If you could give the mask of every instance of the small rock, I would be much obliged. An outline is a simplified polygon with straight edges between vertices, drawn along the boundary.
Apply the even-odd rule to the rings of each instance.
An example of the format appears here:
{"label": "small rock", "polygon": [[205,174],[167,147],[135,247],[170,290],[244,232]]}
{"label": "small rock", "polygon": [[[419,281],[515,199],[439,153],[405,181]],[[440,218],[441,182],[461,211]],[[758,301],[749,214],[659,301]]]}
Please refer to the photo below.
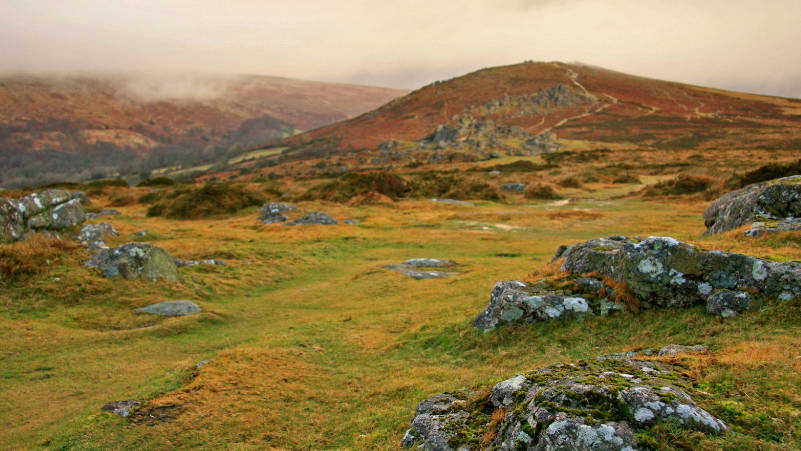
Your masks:
{"label": "small rock", "polygon": [[438,268],[450,266],[454,266],[455,262],[451,260],[445,260],[429,258],[413,258],[415,259],[410,259],[403,262],[402,265],[409,267],[416,268]]}
{"label": "small rock", "polygon": [[516,191],[520,192],[525,191],[527,184],[523,183],[512,183],[508,184],[505,184],[500,187],[502,190],[509,191]]}
{"label": "small rock", "polygon": [[128,243],[113,249],[106,249],[93,256],[91,260],[84,262],[86,266],[99,269],[104,277],[113,277],[120,276],[126,279],[139,278],[157,279],[162,278],[173,281],[179,281],[178,270],[172,258],[162,249],[146,243]]}
{"label": "small rock", "polygon": [[670,344],[660,349],[658,355],[661,356],[672,355],[704,351],[708,349],[708,347],[703,345],[683,346],[685,345]]}
{"label": "small rock", "polygon": [[502,172],[497,170],[493,170],[488,172],[488,175],[492,177],[497,177],[503,174],[502,173]]}
{"label": "small rock", "polygon": [[146,236],[148,234],[148,230],[145,229],[138,232],[136,232],[130,235],[131,238],[135,238],[142,237]]}
{"label": "small rock", "polygon": [[145,307],[139,308],[136,310],[143,312],[163,316],[186,316],[196,314],[200,312],[201,308],[191,301],[185,300],[178,301],[168,301],[156,303]]}
{"label": "small rock", "polygon": [[358,219],[347,219],[342,222],[349,225],[355,225],[361,223],[362,221]]}
{"label": "small rock", "polygon": [[202,265],[206,265],[227,266],[227,263],[225,261],[216,259],[196,260],[184,260],[175,258],[174,261],[176,266],[180,267]]}
{"label": "small rock", "polygon": [[459,200],[451,199],[444,199],[434,198],[430,200],[433,202],[453,205],[468,206],[476,206],[473,203]]}
{"label": "small rock", "polygon": [[118,215],[122,214],[117,210],[113,209],[104,209],[99,212],[91,212],[86,214],[86,218],[89,219],[96,219],[105,216]]}
{"label": "small rock", "polygon": [[287,226],[302,225],[333,225],[337,224],[337,221],[327,214],[320,212],[311,212],[300,218],[286,224]]}
{"label": "small rock", "polygon": [[113,413],[122,417],[128,417],[133,409],[134,410],[137,406],[141,404],[139,401],[133,400],[127,400],[125,401],[112,402],[104,405],[101,410]]}

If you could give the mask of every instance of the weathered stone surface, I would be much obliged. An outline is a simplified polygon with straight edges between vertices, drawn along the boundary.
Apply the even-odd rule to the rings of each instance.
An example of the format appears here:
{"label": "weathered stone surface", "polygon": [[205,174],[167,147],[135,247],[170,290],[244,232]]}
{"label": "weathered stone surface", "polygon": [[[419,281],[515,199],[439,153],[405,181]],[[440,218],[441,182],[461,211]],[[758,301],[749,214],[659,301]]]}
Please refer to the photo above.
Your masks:
{"label": "weathered stone surface", "polygon": [[172,258],[162,249],[146,243],[128,243],[113,249],[104,250],[93,256],[85,265],[89,267],[98,268],[104,277],[114,277],[119,276],[126,279],[139,278],[157,279],[162,278],[173,281],[179,281],[178,270]]}
{"label": "weathered stone surface", "polygon": [[580,319],[592,314],[589,304],[584,297],[574,296],[566,296],[552,292],[543,292],[533,289],[525,283],[518,281],[500,281],[495,286],[491,294],[489,307],[474,320],[474,326],[483,330],[489,330],[501,325],[525,323],[551,320],[559,318],[574,319]]}
{"label": "weathered stone surface", "polygon": [[414,258],[399,264],[389,265],[385,265],[384,268],[399,272],[409,277],[416,279],[427,279],[447,277],[454,273],[442,271],[440,269],[457,265],[451,260],[427,258]]}
{"label": "weathered stone surface", "polygon": [[687,353],[697,352],[704,351],[708,349],[708,347],[704,345],[697,345],[687,346],[674,344],[670,344],[660,349],[658,353],[659,356],[673,355]]}
{"label": "weathered stone surface", "polygon": [[500,186],[501,190],[510,191],[518,191],[520,192],[525,191],[527,184],[523,183],[512,183],[508,184],[504,184]]}
{"label": "weathered stone surface", "polygon": [[801,230],[801,218],[783,218],[783,219],[772,221],[765,220],[761,221],[753,222],[749,228],[744,234],[749,237],[758,237],[763,235],[772,233],[796,231]]}
{"label": "weathered stone surface", "polygon": [[163,316],[186,316],[196,314],[200,312],[201,308],[192,301],[184,300],[177,301],[168,301],[156,303],[145,307],[139,308],[136,310],[143,312]]}
{"label": "weathered stone surface", "polygon": [[126,400],[124,401],[112,402],[104,405],[101,410],[113,413],[122,417],[128,417],[135,408],[141,404],[139,401],[133,400]]}
{"label": "weathered stone surface", "polygon": [[736,191],[730,192],[716,200],[707,208],[704,214],[707,233],[719,233],[735,229],[752,222],[767,222],[779,220],[786,218],[796,218],[801,217],[801,175],[797,175],[751,185]]}
{"label": "weathered stone surface", "polygon": [[175,258],[174,260],[175,264],[179,267],[192,266],[203,265],[226,266],[228,265],[225,261],[217,259],[193,260],[184,260]]}
{"label": "weathered stone surface", "polygon": [[[787,300],[801,295],[801,263],[793,262],[775,263],[744,255],[702,250],[668,237],[650,237],[643,240],[635,240],[620,236],[612,237],[597,239],[558,249],[557,258],[565,258],[561,268],[565,277],[557,281],[546,279],[530,284],[517,281],[498,283],[492,291],[489,307],[475,320],[475,327],[485,330],[504,324],[513,324],[567,317],[581,318],[589,313],[603,315],[623,308],[621,301],[637,302],[640,308],[659,307],[680,307],[709,302],[708,313],[726,316],[741,311],[758,309],[762,300],[778,299]],[[582,277],[592,273],[594,277]]]}
{"label": "weathered stone surface", "polygon": [[300,218],[286,224],[287,226],[302,225],[333,225],[337,224],[337,221],[327,214],[320,212],[312,212],[307,214]]}
{"label": "weathered stone surface", "polygon": [[15,242],[21,239],[27,230],[23,221],[23,215],[14,201],[4,198],[0,198],[0,244]]}
{"label": "weathered stone surface", "polygon": [[431,199],[431,201],[436,203],[440,203],[453,205],[466,206],[475,206],[475,204],[470,202],[452,199],[446,199],[435,198]]}
{"label": "weathered stone surface", "polygon": [[749,292],[741,291],[720,291],[713,294],[708,298],[706,307],[707,313],[727,318],[736,316],[736,314],[741,312],[755,310],[761,307],[761,300],[752,297]]}
{"label": "weathered stone surface", "polygon": [[288,221],[289,217],[281,212],[295,211],[297,207],[295,205],[287,203],[270,202],[262,207],[261,206],[259,220],[261,220],[263,224],[270,224]]}
{"label": "weathered stone surface", "polygon": [[0,198],[0,243],[8,243],[25,239],[34,235],[36,231],[49,230],[60,230],[74,227],[83,223],[86,219],[80,199],[66,191],[53,189],[49,189],[38,193],[33,193],[17,200]]}
{"label": "weathered stone surface", "polygon": [[75,239],[76,240],[86,245],[93,243],[104,243],[104,238],[106,235],[119,236],[119,233],[108,223],[103,222],[98,224],[88,224],[81,229]]}
{"label": "weathered stone surface", "polygon": [[[624,359],[557,365],[515,376],[497,384],[483,397],[476,392],[457,391],[433,397],[419,404],[411,424],[402,441],[404,447],[418,446],[423,449],[455,450],[459,449],[540,450],[609,450],[636,449],[639,443],[633,432],[635,428],[646,430],[663,421],[680,428],[708,433],[724,433],[728,428],[726,424],[698,406],[682,386],[688,386],[680,368],[650,361]],[[491,412],[502,409],[505,414],[500,424],[489,422]],[[492,443],[480,445],[483,436],[495,436]]]}

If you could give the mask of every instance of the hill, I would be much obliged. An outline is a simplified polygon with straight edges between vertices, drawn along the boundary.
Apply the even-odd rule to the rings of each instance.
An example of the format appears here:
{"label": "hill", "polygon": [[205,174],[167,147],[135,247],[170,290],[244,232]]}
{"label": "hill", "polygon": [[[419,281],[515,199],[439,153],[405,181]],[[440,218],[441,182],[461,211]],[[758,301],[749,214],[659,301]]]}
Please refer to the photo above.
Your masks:
{"label": "hill", "polygon": [[263,76],[238,76],[227,78],[156,78],[128,76],[78,77],[8,76],[0,80],[0,187],[93,176],[106,176],[118,172],[146,171],[163,166],[208,161],[257,145],[357,115],[404,93],[400,90],[305,81]]}
{"label": "hill", "polygon": [[[784,149],[801,147],[801,100],[733,92],[629,75],[601,68],[578,64],[525,62],[521,64],[484,69],[450,80],[431,84],[390,102],[371,112],[286,139],[282,144],[291,147],[283,152],[283,161],[350,155],[341,159],[348,169],[382,166],[437,163],[444,159],[479,160],[500,154],[534,154],[560,147],[569,149],[572,145],[616,148],[663,149]],[[360,158],[353,157],[353,151],[360,152]]]}

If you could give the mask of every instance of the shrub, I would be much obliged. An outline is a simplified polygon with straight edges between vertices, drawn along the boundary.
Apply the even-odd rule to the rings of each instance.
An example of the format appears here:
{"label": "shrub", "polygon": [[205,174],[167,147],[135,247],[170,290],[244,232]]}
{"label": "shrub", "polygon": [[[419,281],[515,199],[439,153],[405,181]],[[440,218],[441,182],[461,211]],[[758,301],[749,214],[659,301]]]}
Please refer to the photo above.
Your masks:
{"label": "shrub", "polygon": [[641,184],[642,182],[637,175],[630,174],[623,174],[625,175],[620,175],[616,177],[612,180],[612,183],[617,184]]}
{"label": "shrub", "polygon": [[549,185],[537,184],[528,186],[524,194],[525,198],[530,199],[534,199],[553,200],[563,198]]}
{"label": "shrub", "polygon": [[405,180],[398,175],[381,172],[375,173],[347,173],[330,182],[310,188],[301,196],[301,200],[309,200],[320,199],[338,202],[345,202],[357,195],[369,192],[375,192],[385,195],[394,200],[401,198],[408,194],[410,189]]}
{"label": "shrub", "polygon": [[127,193],[114,193],[109,199],[109,206],[123,206],[130,205],[136,202],[136,198],[132,195]]}
{"label": "shrub", "polygon": [[188,219],[205,218],[225,214],[231,214],[248,207],[262,205],[266,199],[262,193],[250,190],[244,186],[227,183],[207,183],[199,188],[191,187],[174,191],[168,194],[161,200],[152,205],[147,212],[147,216],[164,216],[169,218]]}
{"label": "shrub", "polygon": [[686,174],[681,174],[673,179],[660,182],[650,187],[646,188],[645,193],[646,196],[666,195],[681,195],[694,194],[706,191],[714,184],[715,180],[709,177]]}
{"label": "shrub", "polygon": [[149,178],[140,182],[137,186],[141,187],[168,186],[174,185],[175,181],[167,177],[157,177],[155,178]]}
{"label": "shrub", "polygon": [[107,187],[128,187],[129,185],[127,181],[123,179],[103,179],[91,181],[85,184],[85,188],[96,188],[101,189]]}
{"label": "shrub", "polygon": [[534,172],[557,168],[558,166],[549,162],[545,164],[536,164],[527,160],[518,160],[513,162],[505,164],[500,164],[487,168],[480,169],[481,171],[492,170],[496,170],[504,173],[517,172]]}
{"label": "shrub", "polygon": [[558,185],[563,187],[570,188],[581,188],[583,185],[579,179],[573,176],[569,176],[562,179],[557,182]]}
{"label": "shrub", "polygon": [[741,175],[734,175],[726,184],[732,188],[740,188],[752,184],[788,176],[801,174],[801,159],[795,162],[784,164],[775,163],[762,166],[754,170],[745,173]]}

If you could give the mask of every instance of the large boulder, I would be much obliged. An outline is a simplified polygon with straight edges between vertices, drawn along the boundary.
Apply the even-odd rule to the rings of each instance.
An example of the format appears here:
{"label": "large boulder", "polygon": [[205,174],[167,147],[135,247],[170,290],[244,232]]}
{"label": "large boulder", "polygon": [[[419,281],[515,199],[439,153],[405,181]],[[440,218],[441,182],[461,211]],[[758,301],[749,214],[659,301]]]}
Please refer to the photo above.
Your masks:
{"label": "large boulder", "polygon": [[402,441],[402,446],[434,450],[462,450],[485,449],[513,450],[522,449],[545,450],[610,450],[635,449],[639,446],[634,430],[645,431],[662,422],[677,428],[719,434],[728,430],[727,425],[697,405],[685,387],[692,386],[679,368],[657,362],[631,359],[582,361],[575,364],[557,365],[518,375],[497,384],[489,390],[471,392],[457,391],[435,396],[421,403]]}
{"label": "large boulder", "polygon": [[56,231],[75,227],[83,223],[86,219],[80,197],[63,190],[51,189],[37,193],[33,193],[17,200],[0,198],[0,243],[8,243],[21,240],[28,236],[33,235],[29,232],[47,230]]}
{"label": "large boulder", "polygon": [[612,236],[560,248],[556,258],[563,258],[561,277],[532,283],[500,281],[492,291],[489,307],[475,320],[475,327],[486,330],[502,325],[565,318],[579,319],[591,314],[603,315],[622,308],[681,307],[707,302],[708,313],[728,317],[737,312],[758,309],[762,300],[788,300],[801,295],[801,262],[770,262],[745,255],[703,250],[669,237],[650,237],[641,241],[619,236]]}
{"label": "large boulder", "polygon": [[172,281],[179,281],[178,269],[173,259],[162,249],[146,243],[128,243],[115,248],[104,250],[93,256],[85,265],[89,267],[98,268],[104,277],[122,277],[126,279],[140,278],[155,279],[163,278]]}
{"label": "large boulder", "polygon": [[[728,193],[716,200],[705,210],[704,216],[708,234],[715,234],[735,229],[753,222],[763,223],[760,228],[781,230],[785,227],[789,230],[793,230],[792,223],[784,226],[778,226],[786,218],[796,218],[801,217],[801,174],[761,183],[753,184],[739,190]],[[770,227],[774,224],[778,227]]]}

